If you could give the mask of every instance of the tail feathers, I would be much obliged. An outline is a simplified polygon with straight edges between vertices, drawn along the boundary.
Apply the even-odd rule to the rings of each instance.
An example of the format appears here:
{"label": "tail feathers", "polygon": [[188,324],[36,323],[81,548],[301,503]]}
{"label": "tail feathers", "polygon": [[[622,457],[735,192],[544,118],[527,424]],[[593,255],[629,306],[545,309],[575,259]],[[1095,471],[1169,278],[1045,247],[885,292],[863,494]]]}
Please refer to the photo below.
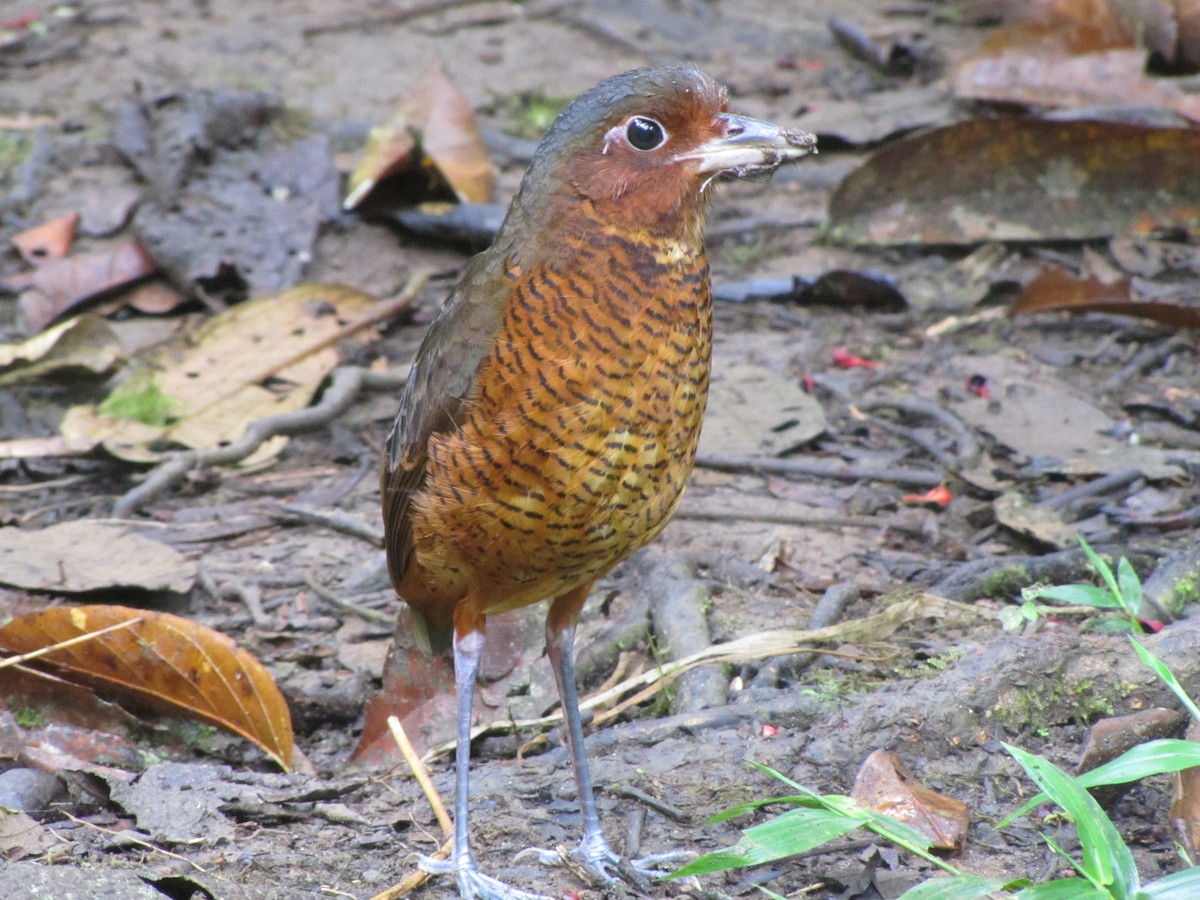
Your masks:
{"label": "tail feathers", "polygon": [[453,625],[452,621],[444,623],[433,622],[420,611],[410,606],[413,635],[420,650],[425,653],[436,655],[445,653],[451,650],[453,642]]}

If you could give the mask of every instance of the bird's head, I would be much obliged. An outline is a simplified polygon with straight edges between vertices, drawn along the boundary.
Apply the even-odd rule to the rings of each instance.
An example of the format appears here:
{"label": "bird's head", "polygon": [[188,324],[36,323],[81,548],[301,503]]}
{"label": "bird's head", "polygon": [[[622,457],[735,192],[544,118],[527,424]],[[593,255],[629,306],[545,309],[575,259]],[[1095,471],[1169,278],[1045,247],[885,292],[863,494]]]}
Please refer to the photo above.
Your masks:
{"label": "bird's head", "polygon": [[739,176],[772,170],[784,162],[815,151],[815,136],[729,113],[725,89],[690,64],[634,70],[611,77],[578,97],[560,113],[541,143],[513,206],[536,221],[571,212],[558,204],[590,204],[593,217],[616,228],[663,233],[686,229],[700,235],[708,189],[718,176],[728,173]]}

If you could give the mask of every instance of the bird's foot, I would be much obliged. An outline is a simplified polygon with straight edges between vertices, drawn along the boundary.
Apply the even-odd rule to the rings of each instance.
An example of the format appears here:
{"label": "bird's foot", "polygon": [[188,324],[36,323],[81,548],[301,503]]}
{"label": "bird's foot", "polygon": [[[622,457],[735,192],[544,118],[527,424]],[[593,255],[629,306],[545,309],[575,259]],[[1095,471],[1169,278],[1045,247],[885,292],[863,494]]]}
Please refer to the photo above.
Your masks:
{"label": "bird's foot", "polygon": [[463,863],[423,856],[418,859],[418,867],[423,871],[430,874],[445,874],[454,875],[461,900],[552,900],[544,895],[522,891],[484,874],[477,869],[473,861]]}
{"label": "bird's foot", "polygon": [[620,879],[642,891],[649,890],[651,881],[662,879],[671,873],[671,869],[661,867],[694,859],[697,855],[691,851],[672,851],[631,859],[623,857],[613,851],[603,839],[585,839],[574,850],[562,845],[554,849],[529,848],[518,854],[517,859],[531,856],[543,865],[563,866],[572,870],[583,880],[597,887],[615,882]]}

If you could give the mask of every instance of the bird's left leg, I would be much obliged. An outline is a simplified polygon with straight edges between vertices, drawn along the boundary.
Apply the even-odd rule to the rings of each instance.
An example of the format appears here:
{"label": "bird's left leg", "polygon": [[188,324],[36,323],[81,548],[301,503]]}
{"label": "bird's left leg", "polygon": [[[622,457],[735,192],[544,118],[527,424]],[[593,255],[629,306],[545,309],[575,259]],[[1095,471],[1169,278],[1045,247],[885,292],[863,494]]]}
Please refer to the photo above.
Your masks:
{"label": "bird's left leg", "polygon": [[[579,846],[569,854],[571,860],[600,882],[613,882],[619,875],[648,888],[648,880],[665,876],[669,871],[656,868],[666,863],[690,857],[691,853],[666,853],[627,861],[613,851],[604,837],[596,805],[580,717],[573,651],[576,621],[592,585],[588,584],[556,599],[551,607],[546,624],[547,651],[553,670],[567,728],[568,745],[583,823],[583,834]],[[549,865],[564,862],[560,854],[553,851],[537,851],[538,860]]]}

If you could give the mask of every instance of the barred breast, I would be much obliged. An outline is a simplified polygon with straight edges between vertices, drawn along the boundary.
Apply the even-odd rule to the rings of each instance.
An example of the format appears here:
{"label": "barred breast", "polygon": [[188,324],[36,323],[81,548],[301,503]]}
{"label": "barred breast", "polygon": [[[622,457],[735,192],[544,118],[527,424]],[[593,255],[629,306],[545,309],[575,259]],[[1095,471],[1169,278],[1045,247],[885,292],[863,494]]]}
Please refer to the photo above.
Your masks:
{"label": "barred breast", "polygon": [[427,585],[432,577],[446,594],[473,592],[485,595],[480,611],[489,614],[542,600],[593,579],[654,538],[664,528],[679,503],[693,465],[707,394],[711,345],[711,304],[707,264],[702,248],[634,242],[613,238],[577,250],[579,266],[509,268],[510,290],[496,342],[478,370],[466,420],[459,429],[430,438],[425,490],[414,502],[415,564]]}

